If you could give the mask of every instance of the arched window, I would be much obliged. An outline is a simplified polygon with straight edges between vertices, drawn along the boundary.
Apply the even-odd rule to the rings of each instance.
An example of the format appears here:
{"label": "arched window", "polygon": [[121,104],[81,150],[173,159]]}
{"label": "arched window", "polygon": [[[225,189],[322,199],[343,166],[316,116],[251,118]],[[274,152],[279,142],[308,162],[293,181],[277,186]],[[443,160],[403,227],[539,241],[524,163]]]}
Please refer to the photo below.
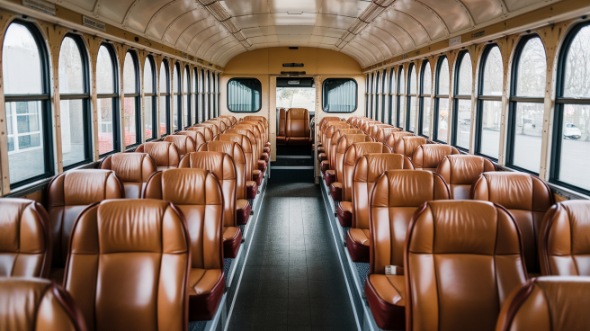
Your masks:
{"label": "arched window", "polygon": [[368,72],[365,76],[365,116],[369,117],[370,93],[370,80],[371,74],[368,74]]}
{"label": "arched window", "polygon": [[199,113],[200,108],[199,107],[199,71],[197,67],[193,69],[192,92],[191,96],[192,122],[189,124],[193,125],[198,123],[201,117]]}
{"label": "arched window", "polygon": [[397,101],[396,124],[394,124],[398,127],[403,127],[402,122],[401,113],[405,112],[406,106],[406,78],[404,74],[404,69],[400,66],[398,77]]}
{"label": "arched window", "polygon": [[201,91],[202,101],[203,121],[205,121],[209,119],[209,113],[207,99],[207,91],[208,93],[207,87],[208,83],[207,81],[207,77],[206,73],[204,69],[202,69],[201,72],[201,77],[202,87]]}
{"label": "arched window", "polygon": [[379,120],[379,116],[380,102],[379,104],[380,98],[380,83],[381,77],[380,72],[373,73],[375,74],[373,84],[374,84],[373,91],[373,98],[374,102],[372,110],[372,114],[371,118],[375,120]]}
{"label": "arched window", "polygon": [[369,108],[367,111],[367,117],[371,118],[372,119],[373,118],[374,102],[374,90],[375,86],[374,82],[375,78],[375,73],[371,73],[370,75],[369,86]]}
{"label": "arched window", "polygon": [[62,42],[59,57],[59,71],[60,113],[61,143],[62,150],[63,168],[67,169],[80,164],[92,162],[91,148],[92,142],[91,131],[90,98],[88,63],[88,57],[81,39],[74,35],[66,35]]}
{"label": "arched window", "polygon": [[128,51],[125,57],[123,71],[123,91],[124,95],[123,102],[123,127],[125,146],[127,147],[136,145],[142,142],[140,137],[141,127],[140,102],[139,75],[139,68],[137,58],[134,52]]}
{"label": "arched window", "polygon": [[166,135],[170,133],[171,126],[170,119],[170,84],[169,69],[169,65],[167,60],[163,60],[160,67],[159,82],[159,111],[160,133],[161,136]]}
{"label": "arched window", "polygon": [[178,62],[174,65],[172,96],[174,102],[174,111],[172,111],[173,115],[172,120],[172,132],[176,132],[182,128],[182,97],[180,89],[182,83],[181,79],[180,70],[180,66]]}
{"label": "arched window", "polygon": [[466,50],[458,54],[454,83],[455,81],[454,98],[453,129],[452,144],[456,147],[465,151],[469,150],[471,130],[472,106],[472,82],[473,72],[472,61],[470,55]]}
{"label": "arched window", "polygon": [[5,33],[2,49],[3,83],[5,98],[6,131],[8,143],[9,179],[11,188],[43,178],[49,177],[54,174],[52,155],[51,112],[49,90],[49,69],[47,53],[38,30],[32,25],[26,23],[14,22],[9,25]]}
{"label": "arched window", "polygon": [[430,65],[429,61],[424,61],[422,65],[420,85],[419,119],[420,123],[419,128],[419,133],[424,136],[429,137],[430,135],[431,109],[432,77]]}
{"label": "arched window", "polygon": [[480,70],[480,80],[477,112],[476,140],[475,153],[497,159],[499,154],[500,144],[500,128],[502,108],[503,67],[502,59],[499,47],[496,45],[489,45],[483,52]]}
{"label": "arched window", "polygon": [[380,91],[381,93],[381,98],[380,96],[381,101],[380,103],[381,105],[379,117],[379,120],[383,123],[387,122],[386,121],[385,115],[386,111],[386,103],[385,105],[386,99],[386,88],[385,90],[386,84],[386,76],[387,72],[385,68],[382,73],[382,79],[380,83],[381,85]]}
{"label": "arched window", "polygon": [[115,53],[111,45],[106,44],[102,44],[99,49],[96,68],[97,104],[98,129],[99,135],[99,153],[101,156],[109,153],[120,151],[120,129],[119,116],[118,73],[117,62],[115,57]]}
{"label": "arched window", "polygon": [[192,113],[190,110],[190,98],[189,100],[190,92],[190,71],[188,66],[189,65],[185,66],[183,84],[182,92],[183,100],[183,117],[185,120],[186,128],[192,123]]}
{"label": "arched window", "polygon": [[213,106],[212,99],[212,83],[213,85],[212,73],[209,71],[207,71],[207,106],[209,117],[209,119],[214,118]]}
{"label": "arched window", "polygon": [[417,108],[417,81],[416,76],[417,76],[414,64],[410,63],[408,70],[408,86],[406,86],[407,91],[406,118],[406,131],[417,132],[416,122]]}
{"label": "arched window", "polygon": [[389,78],[389,94],[388,99],[389,97],[388,108],[387,123],[389,124],[393,124],[394,103],[394,96],[396,93],[396,83],[395,74],[395,70],[393,67],[390,69]]}
{"label": "arched window", "polygon": [[153,58],[151,55],[146,58],[144,68],[144,77],[143,81],[144,87],[144,134],[146,140],[152,140],[157,138],[157,108],[156,79],[154,67],[155,67]]}
{"label": "arched window", "polygon": [[220,73],[217,73],[216,76],[216,100],[217,98],[216,107],[216,116],[220,116],[220,100],[221,96],[220,89]]}
{"label": "arched window", "polygon": [[556,107],[553,134],[553,143],[551,177],[551,181],[590,194],[590,176],[587,175],[587,171],[590,167],[589,153],[590,139],[590,80],[588,75],[590,68],[590,23],[584,23],[573,28],[566,38],[559,57],[557,76],[557,90]]}
{"label": "arched window", "polygon": [[449,117],[449,87],[450,81],[449,72],[450,74],[448,61],[445,56],[441,56],[438,60],[436,72],[435,82],[434,117],[435,121],[434,126],[434,139],[437,141],[446,143],[448,138],[448,131],[449,125],[448,121]]}
{"label": "arched window", "polygon": [[545,52],[543,44],[538,36],[530,36],[522,39],[518,44],[514,58],[512,70],[512,79],[511,94],[509,110],[509,116],[508,153],[507,164],[522,169],[538,174],[540,168],[542,132],[544,111],[544,100],[546,81],[546,70],[547,66]]}

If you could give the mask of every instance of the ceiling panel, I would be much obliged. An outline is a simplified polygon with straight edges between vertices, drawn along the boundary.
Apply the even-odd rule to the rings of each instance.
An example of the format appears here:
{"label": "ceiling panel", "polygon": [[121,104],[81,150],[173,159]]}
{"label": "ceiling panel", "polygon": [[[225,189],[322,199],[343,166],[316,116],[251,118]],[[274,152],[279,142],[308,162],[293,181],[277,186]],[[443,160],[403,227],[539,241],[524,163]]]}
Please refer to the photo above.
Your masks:
{"label": "ceiling panel", "polygon": [[468,0],[470,1],[463,0],[463,2],[468,9],[476,24],[480,24],[499,17],[503,14],[502,9],[501,1],[505,0]]}
{"label": "ceiling panel", "polygon": [[118,23],[123,23],[125,16],[128,11],[130,6],[134,3],[135,0],[102,0],[98,2],[96,10],[97,14],[101,16],[107,17],[111,20]]}
{"label": "ceiling panel", "polygon": [[392,6],[388,8],[387,12],[395,11],[402,12],[409,17],[415,19],[417,24],[428,33],[430,39],[435,39],[450,34],[445,24],[440,15],[439,15],[426,5],[420,2],[407,0],[398,0]]}
{"label": "ceiling panel", "polygon": [[448,30],[452,33],[469,28],[473,26],[471,16],[467,8],[461,3],[457,1],[455,5],[449,6],[447,1],[433,0],[421,0],[421,3],[429,7],[443,19]]}
{"label": "ceiling panel", "polygon": [[266,14],[270,13],[269,4],[269,0],[251,0],[247,1],[241,0],[226,0],[222,2],[224,2],[227,8],[230,8],[233,16],[238,16],[256,14],[260,14],[264,13]]}

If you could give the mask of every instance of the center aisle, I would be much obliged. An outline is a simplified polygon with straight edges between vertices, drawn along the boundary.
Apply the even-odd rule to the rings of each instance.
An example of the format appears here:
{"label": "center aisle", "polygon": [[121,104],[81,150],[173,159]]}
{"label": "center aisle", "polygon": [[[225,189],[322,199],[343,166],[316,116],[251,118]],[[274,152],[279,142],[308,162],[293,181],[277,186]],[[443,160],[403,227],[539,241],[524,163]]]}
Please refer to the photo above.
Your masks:
{"label": "center aisle", "polygon": [[234,307],[230,317],[228,330],[355,330],[356,326],[345,284],[337,258],[337,253],[330,239],[329,227],[324,210],[320,187],[312,183],[277,183],[271,179],[268,185],[257,228],[238,291]]}

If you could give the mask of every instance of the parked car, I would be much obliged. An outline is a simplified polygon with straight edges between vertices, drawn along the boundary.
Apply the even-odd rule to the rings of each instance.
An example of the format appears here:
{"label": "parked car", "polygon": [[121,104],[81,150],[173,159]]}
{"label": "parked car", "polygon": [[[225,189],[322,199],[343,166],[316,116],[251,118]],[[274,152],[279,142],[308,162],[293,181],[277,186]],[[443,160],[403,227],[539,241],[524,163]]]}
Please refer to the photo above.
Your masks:
{"label": "parked car", "polygon": [[576,140],[581,138],[581,130],[575,125],[571,123],[566,123],[564,128],[563,135],[565,139],[574,139]]}

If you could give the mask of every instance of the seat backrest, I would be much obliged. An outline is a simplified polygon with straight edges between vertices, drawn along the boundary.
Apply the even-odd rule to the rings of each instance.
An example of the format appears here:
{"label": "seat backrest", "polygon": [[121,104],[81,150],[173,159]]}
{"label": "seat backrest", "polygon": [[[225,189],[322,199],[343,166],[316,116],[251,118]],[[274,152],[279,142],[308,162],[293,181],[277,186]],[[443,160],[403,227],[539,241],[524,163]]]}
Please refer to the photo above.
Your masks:
{"label": "seat backrest", "polygon": [[277,118],[278,122],[277,127],[278,136],[285,137],[286,133],[286,111],[283,107],[278,110],[278,114]]}
{"label": "seat backrest", "polygon": [[266,127],[262,121],[254,120],[245,120],[240,123],[241,124],[249,124],[254,126],[259,132],[262,139],[264,143],[269,140],[268,139],[268,132],[266,128]]}
{"label": "seat backrest", "polygon": [[90,205],[106,199],[113,199],[124,198],[124,190],[123,185],[112,170],[98,169],[83,169],[81,170],[71,170],[54,177],[48,186],[46,208],[49,215],[52,243],[52,265],[56,268],[64,268],[73,225],[81,212]]}
{"label": "seat backrest", "polygon": [[544,218],[539,229],[539,255],[541,273],[544,275],[575,276],[590,276],[590,202],[587,200],[570,200],[555,204],[549,209]]}
{"label": "seat backrest", "polygon": [[237,196],[237,176],[235,164],[230,156],[222,152],[208,151],[202,151],[187,154],[181,161],[179,168],[198,168],[208,170],[214,174],[218,180],[222,189],[224,200],[224,226],[236,226],[236,213],[235,208]]}
{"label": "seat backrest", "polygon": [[208,122],[210,123],[205,122],[195,125],[197,127],[206,127],[210,129],[212,133],[212,139],[213,139],[220,133],[219,130],[219,126],[214,123]]}
{"label": "seat backrest", "polygon": [[291,108],[287,111],[286,132],[286,137],[310,137],[309,117],[309,113],[307,109],[303,108]]}
{"label": "seat backrest", "polygon": [[414,152],[418,146],[429,143],[428,142],[427,138],[419,136],[404,136],[397,140],[394,148],[392,149],[394,153],[403,154],[412,159]]}
{"label": "seat backrest", "polygon": [[82,311],[88,330],[188,330],[188,296],[186,290],[190,265],[190,246],[184,218],[179,210],[171,203],[163,200],[141,199],[126,199],[124,200],[107,200],[86,209],[77,220],[73,229],[68,261],[66,266],[64,283],[66,289],[72,296]]}
{"label": "seat backrest", "polygon": [[177,149],[180,158],[181,158],[188,153],[196,151],[197,145],[193,138],[187,135],[176,134],[166,136],[163,140],[169,142],[173,143]]}
{"label": "seat backrest", "polygon": [[[259,130],[255,125],[248,123],[244,123],[240,122],[240,123],[234,126],[231,130],[237,130],[238,133],[245,134],[250,138],[252,146],[256,149],[257,156],[257,160],[259,160],[263,152],[264,147],[264,143],[261,134]],[[247,134],[244,132],[248,131],[251,133]],[[231,131],[231,133],[235,131]]]}
{"label": "seat backrest", "polygon": [[354,128],[339,128],[333,133],[326,143],[326,149],[325,147],[326,154],[326,158],[327,156],[330,166],[335,165],[335,157],[337,146],[338,141],[343,135],[348,134],[364,134],[360,129]]}
{"label": "seat backrest", "polygon": [[206,142],[207,141],[212,141],[214,136],[212,131],[211,128],[204,126],[191,126],[193,127],[189,127],[185,130],[189,131],[193,131],[200,132],[203,136]]}
{"label": "seat backrest", "polygon": [[216,120],[222,121],[225,125],[225,129],[226,129],[232,126],[231,119],[227,117],[217,117]]}
{"label": "seat backrest", "polygon": [[587,308],[590,303],[590,278],[586,277],[539,277],[530,280],[523,286],[511,294],[502,307],[496,329],[498,331],[523,331],[527,330],[546,331],[573,330],[586,330],[590,324],[590,316],[587,312]]}
{"label": "seat backrest", "polygon": [[482,201],[431,201],[424,204],[413,218],[409,228],[405,250],[406,290],[406,330],[493,330],[502,305],[511,292],[525,283],[527,275],[525,270],[518,227],[509,213],[503,208],[490,202]]}
{"label": "seat backrest", "polygon": [[535,176],[523,173],[497,171],[482,174],[473,187],[472,194],[473,199],[490,201],[503,206],[511,213],[519,227],[521,233],[527,270],[530,273],[540,273],[538,254],[538,234],[541,223],[547,211],[555,201],[553,195],[547,184]]}
{"label": "seat backrest", "polygon": [[389,146],[392,150],[392,152],[397,153],[395,149],[398,140],[405,136],[414,136],[415,134],[411,132],[403,131],[392,131],[385,139],[385,144]]}
{"label": "seat backrest", "polygon": [[236,124],[237,122],[237,118],[235,116],[231,115],[220,115],[221,118],[225,118],[229,119],[232,126]]}
{"label": "seat backrest", "polygon": [[32,278],[0,278],[0,330],[47,331],[85,331],[86,328],[82,314],[70,295],[56,284],[46,279]]}
{"label": "seat backrest", "polygon": [[144,153],[149,154],[156,164],[158,170],[162,170],[172,168],[177,168],[180,160],[180,155],[177,148],[172,142],[162,141],[158,141],[156,142],[147,142],[140,145],[136,148],[135,152]]}
{"label": "seat backrest", "polygon": [[206,142],[206,140],[204,136],[201,132],[193,130],[181,130],[183,131],[179,131],[175,134],[182,135],[186,135],[190,137],[194,140],[196,148],[202,144]]}
{"label": "seat backrest", "polygon": [[484,157],[473,155],[465,155],[457,154],[444,157],[437,168],[436,172],[444,178],[450,188],[453,199],[470,199],[472,186],[479,178],[482,173],[487,172],[495,171],[495,166],[491,161]]}
{"label": "seat backrest", "polygon": [[406,169],[414,169],[413,165],[409,159],[401,154],[383,153],[367,154],[359,158],[353,171],[352,188],[353,216],[352,223],[353,228],[369,229],[369,198],[377,179],[387,170]]}
{"label": "seat backrest", "polygon": [[334,156],[334,161],[333,168],[331,163],[331,168],[336,171],[336,177],[338,182],[343,183],[343,169],[344,155],[346,151],[352,144],[362,142],[372,142],[372,139],[368,136],[364,134],[344,134],[338,141],[336,145]]}
{"label": "seat backrest", "polygon": [[222,237],[223,229],[223,193],[217,180],[213,174],[207,170],[201,169],[180,168],[165,170],[151,177],[146,187],[145,198],[150,199],[158,199],[171,202],[181,211],[185,218],[190,240],[191,256],[191,267],[203,269],[223,269],[223,241]]}
{"label": "seat backrest", "polygon": [[384,124],[380,122],[375,120],[367,120],[362,123],[360,128],[365,134],[369,135],[371,127],[375,125]]}
{"label": "seat backrest", "polygon": [[51,250],[50,227],[47,213],[41,204],[31,200],[16,198],[1,198],[0,204],[0,277],[46,277],[50,269]]}
{"label": "seat backrest", "polygon": [[217,118],[214,118],[210,119],[203,123],[210,123],[216,125],[218,128],[218,134],[222,133],[227,129],[227,125],[226,124],[223,120]]}
{"label": "seat backrest", "polygon": [[386,128],[392,128],[394,127],[388,124],[377,124],[369,127],[368,131],[369,131],[368,135],[376,141],[381,131]]}
{"label": "seat backrest", "polygon": [[258,115],[247,115],[249,116],[245,116],[244,119],[246,121],[257,121],[261,122],[266,126],[264,127],[268,127],[268,121],[266,117]]}
{"label": "seat backrest", "polygon": [[[345,122],[341,121],[328,121],[321,133],[321,139],[323,144],[329,144],[332,136],[338,129],[342,129],[351,128],[349,124]],[[326,149],[330,146],[327,145],[323,147],[327,148]]]}
{"label": "seat backrest", "polygon": [[389,126],[391,127],[385,127],[380,129],[377,134],[376,141],[384,143],[387,143],[387,138],[394,132],[401,132],[402,129],[397,127]]}
{"label": "seat backrest", "polygon": [[408,226],[413,215],[425,201],[445,199],[449,199],[449,192],[445,182],[441,177],[431,172],[419,170],[387,170],[377,180],[370,196],[370,227],[371,231],[370,254],[370,273],[385,274],[385,269],[387,265],[403,266],[404,245]]}
{"label": "seat backrest", "polygon": [[352,197],[353,175],[354,169],[359,158],[370,153],[391,153],[390,148],[381,143],[375,142],[361,142],[359,143],[354,143],[345,151],[343,159],[343,177],[342,184],[343,188],[342,197],[342,201],[351,201]]}
{"label": "seat backrest", "polygon": [[246,159],[245,178],[246,181],[251,181],[253,177],[252,176],[252,171],[254,168],[254,158],[251,141],[245,135],[233,133],[225,133],[218,136],[217,139],[221,141],[235,142],[241,147]]}
{"label": "seat backrest", "polygon": [[419,146],[415,149],[412,157],[412,161],[417,170],[418,169],[433,171],[437,171],[436,170],[439,164],[446,156],[451,155],[455,155],[460,154],[459,150],[452,146],[444,144],[424,144]]}
{"label": "seat backrest", "polygon": [[140,198],[145,184],[149,178],[157,169],[155,162],[147,153],[117,153],[106,157],[100,164],[100,168],[114,171],[118,179],[122,182],[126,198]]}
{"label": "seat backrest", "polygon": [[234,163],[236,170],[236,193],[237,199],[247,199],[246,182],[246,157],[240,145],[235,142],[218,140],[209,142],[200,146],[198,150],[199,152],[206,151],[212,151],[225,153],[231,157]]}
{"label": "seat backrest", "polygon": [[335,116],[325,116],[321,118],[318,124],[319,131],[322,132],[324,128],[327,124],[329,122],[338,122],[342,120],[339,117]]}
{"label": "seat backrest", "polygon": [[259,142],[257,138],[253,132],[248,128],[240,127],[239,124],[225,131],[228,134],[238,134],[246,136],[249,141],[252,148],[253,167],[252,170],[256,170],[257,165],[257,161],[260,159],[260,155]]}

